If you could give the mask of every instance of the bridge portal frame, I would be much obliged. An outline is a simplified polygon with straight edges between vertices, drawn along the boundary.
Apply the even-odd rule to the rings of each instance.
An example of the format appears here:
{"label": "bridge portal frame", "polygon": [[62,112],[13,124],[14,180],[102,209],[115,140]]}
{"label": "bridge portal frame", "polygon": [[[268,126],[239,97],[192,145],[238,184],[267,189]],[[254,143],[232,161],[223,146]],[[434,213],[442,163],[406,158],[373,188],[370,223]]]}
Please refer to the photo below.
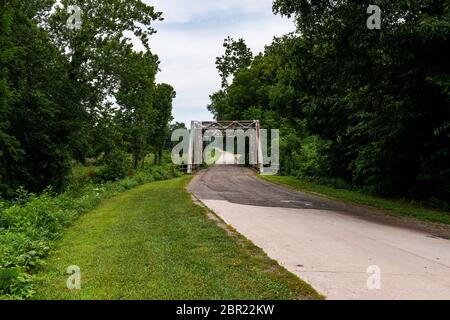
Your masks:
{"label": "bridge portal frame", "polygon": [[240,129],[245,131],[250,129],[255,130],[256,135],[255,138],[255,143],[250,143],[249,147],[254,149],[248,152],[254,152],[256,159],[255,164],[251,164],[260,174],[264,173],[263,152],[261,138],[261,129],[259,120],[241,120],[239,121],[192,121],[191,126],[189,144],[188,159],[187,172],[192,173],[196,167],[203,163],[203,134],[208,130],[217,130],[223,133],[229,130],[238,130]]}

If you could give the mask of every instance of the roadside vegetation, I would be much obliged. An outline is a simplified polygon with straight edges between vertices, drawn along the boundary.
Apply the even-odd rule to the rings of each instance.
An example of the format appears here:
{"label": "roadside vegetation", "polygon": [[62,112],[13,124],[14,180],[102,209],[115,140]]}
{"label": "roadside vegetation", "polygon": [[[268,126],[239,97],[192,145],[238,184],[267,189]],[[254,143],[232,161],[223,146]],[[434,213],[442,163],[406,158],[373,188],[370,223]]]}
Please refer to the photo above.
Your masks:
{"label": "roadside vegetation", "polygon": [[413,217],[425,221],[429,221],[447,224],[450,224],[450,212],[439,211],[425,208],[416,203],[409,203],[405,201],[391,200],[365,194],[361,192],[345,189],[337,188],[332,185],[326,185],[311,181],[302,180],[294,177],[284,176],[259,176],[264,180],[286,186],[296,190],[343,201],[348,203],[369,206],[380,209],[385,210],[389,213],[394,215],[407,216]]}
{"label": "roadside vegetation", "polygon": [[[171,178],[180,175],[167,161],[171,128],[185,127],[182,123],[172,124],[172,103],[176,91],[168,84],[155,82],[159,69],[159,57],[150,50],[150,38],[156,31],[153,27],[154,21],[160,20],[162,13],[140,0],[83,1],[78,4],[82,13],[79,28],[71,28],[74,21],[68,8],[75,3],[67,0],[55,1],[6,0],[0,2],[0,298],[26,298],[33,294],[33,272],[42,264],[65,229],[82,214],[99,204],[102,200],[144,183]],[[142,51],[134,50],[135,43],[141,44]]]}
{"label": "roadside vegetation", "polygon": [[[185,188],[191,177],[184,177],[144,185],[105,201],[99,207],[80,218],[65,234],[47,263],[38,274],[37,299],[317,299],[321,298],[312,288],[268,258],[262,251],[240,236],[237,241],[207,216],[204,208],[195,204]],[[67,266],[77,265],[81,271],[81,290],[68,290],[65,284],[69,275],[65,274]]]}
{"label": "roadside vegetation", "polygon": [[0,202],[0,299],[15,299],[30,298],[34,293],[36,288],[34,284],[35,277],[34,273],[44,264],[47,257],[53,250],[56,243],[67,228],[83,214],[100,204],[102,200],[110,198],[122,192],[136,187],[145,183],[173,178],[182,175],[170,164],[159,166],[147,165],[136,172],[130,171],[125,179],[111,181],[105,180],[95,174],[95,172],[103,173],[108,172],[108,176],[117,168],[106,166],[84,168],[79,166],[74,170],[78,175],[72,177],[73,182],[64,193],[55,194],[50,188],[40,194],[29,193],[22,190],[14,200]]}

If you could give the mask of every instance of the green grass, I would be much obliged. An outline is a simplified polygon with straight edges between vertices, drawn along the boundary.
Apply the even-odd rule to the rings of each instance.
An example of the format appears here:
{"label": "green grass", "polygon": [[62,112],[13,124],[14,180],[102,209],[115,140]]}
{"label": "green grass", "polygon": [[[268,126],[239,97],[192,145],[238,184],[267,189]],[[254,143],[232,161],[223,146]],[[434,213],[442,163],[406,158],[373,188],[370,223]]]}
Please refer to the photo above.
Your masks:
{"label": "green grass", "polygon": [[348,203],[369,206],[385,210],[390,214],[402,216],[410,216],[425,221],[440,222],[438,223],[450,224],[450,213],[428,209],[399,201],[389,200],[376,197],[353,191],[343,189],[339,189],[310,182],[300,180],[294,177],[278,176],[259,176],[264,179],[264,180],[286,186],[296,190],[312,193],[318,195],[324,196],[328,198],[340,200]]}
{"label": "green grass", "polygon": [[[45,266],[37,275],[39,279],[35,298],[40,299],[317,299],[321,298],[312,288],[268,258],[262,251],[238,235],[233,237],[207,217],[205,209],[194,204],[185,187],[190,178],[186,176],[172,180],[147,184],[105,201],[96,209],[82,216],[65,234]],[[81,268],[81,290],[67,290],[66,285],[67,277],[66,270],[71,264]]]}

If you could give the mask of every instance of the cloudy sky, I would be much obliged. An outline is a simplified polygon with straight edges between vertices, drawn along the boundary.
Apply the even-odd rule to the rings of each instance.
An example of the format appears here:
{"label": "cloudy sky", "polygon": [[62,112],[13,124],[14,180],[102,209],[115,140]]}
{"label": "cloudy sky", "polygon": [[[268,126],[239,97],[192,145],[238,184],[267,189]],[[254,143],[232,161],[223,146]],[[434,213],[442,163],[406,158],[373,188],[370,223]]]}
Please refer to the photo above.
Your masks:
{"label": "cloudy sky", "polygon": [[270,44],[274,36],[279,36],[295,30],[293,22],[287,19],[272,15],[272,0],[143,0],[155,7],[156,11],[162,11],[165,20],[156,24],[157,33],[152,38],[152,51],[160,56],[162,72],[158,75],[157,81],[172,84],[177,92],[177,97],[174,103],[174,113],[175,121],[184,122],[189,126],[191,120],[211,120],[213,116],[205,109],[209,101],[209,95],[220,88],[220,79],[215,68],[215,58],[223,53],[223,40],[229,35],[234,38],[244,38],[254,54],[262,51],[265,44]]}

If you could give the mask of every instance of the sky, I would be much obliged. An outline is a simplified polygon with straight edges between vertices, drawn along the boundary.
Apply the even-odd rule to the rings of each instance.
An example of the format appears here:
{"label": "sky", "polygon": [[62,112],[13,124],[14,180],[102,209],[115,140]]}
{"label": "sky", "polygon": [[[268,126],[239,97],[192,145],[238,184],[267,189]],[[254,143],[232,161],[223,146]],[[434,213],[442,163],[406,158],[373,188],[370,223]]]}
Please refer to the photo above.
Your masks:
{"label": "sky", "polygon": [[157,82],[171,84],[177,92],[177,97],[174,102],[174,121],[183,122],[189,127],[192,120],[212,120],[212,116],[206,107],[209,102],[209,95],[216,91],[220,88],[220,79],[215,66],[215,58],[224,53],[223,42],[228,35],[234,38],[244,38],[254,54],[263,51],[265,45],[270,44],[274,36],[280,36],[293,31],[295,27],[293,21],[272,14],[272,0],[143,0],[154,7],[156,11],[163,12],[164,21],[154,23],[157,33],[151,37],[151,51],[159,56],[161,72],[157,75]]}

